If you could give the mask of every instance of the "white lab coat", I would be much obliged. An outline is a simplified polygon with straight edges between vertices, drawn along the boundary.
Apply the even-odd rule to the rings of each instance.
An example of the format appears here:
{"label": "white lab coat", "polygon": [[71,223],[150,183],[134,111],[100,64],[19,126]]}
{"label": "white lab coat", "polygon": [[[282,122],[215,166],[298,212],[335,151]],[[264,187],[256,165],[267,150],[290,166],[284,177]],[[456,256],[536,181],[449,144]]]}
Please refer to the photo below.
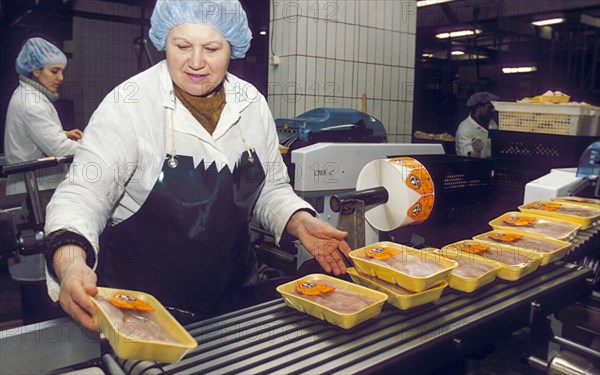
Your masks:
{"label": "white lab coat", "polygon": [[[455,137],[455,146],[457,155],[462,156],[467,156],[475,151],[472,146],[473,139],[478,138],[482,140],[485,145],[480,154],[480,157],[484,158],[491,157],[491,141],[488,136],[488,130],[481,126],[469,115],[467,118],[460,123],[457,129]],[[489,125],[494,127],[495,122]]]}
{"label": "white lab coat", "polygon": [[[65,156],[74,154],[78,144],[67,137],[54,106],[44,94],[32,86],[24,82],[20,81],[10,100],[7,112],[5,132],[4,149],[7,162],[12,163],[29,161],[48,156]],[[61,166],[36,170],[37,181],[39,190],[55,189],[65,176],[66,168]],[[17,194],[26,192],[22,174],[9,176],[7,184],[7,195]]]}
{"label": "white lab coat", "polygon": [[[251,84],[229,74],[225,83],[226,103],[214,133],[210,135],[175,96],[165,60],[118,86],[105,98],[93,115],[86,129],[86,134],[77,152],[68,177],[57,189],[47,209],[45,232],[49,233],[63,228],[78,233],[90,241],[97,253],[99,236],[107,223],[116,224],[128,218],[138,210],[147,198],[159,176],[166,154],[170,154],[173,147],[171,134],[175,134],[174,147],[178,155],[192,156],[196,165],[203,161],[207,166],[214,161],[219,169],[227,165],[232,169],[248,145],[256,150],[266,174],[266,181],[253,212],[256,220],[280,239],[289,218],[296,211],[304,208],[312,210],[311,206],[296,195],[290,185],[286,167],[280,155],[274,120],[265,99]],[[48,277],[49,295],[55,299],[59,288],[52,277]]]}

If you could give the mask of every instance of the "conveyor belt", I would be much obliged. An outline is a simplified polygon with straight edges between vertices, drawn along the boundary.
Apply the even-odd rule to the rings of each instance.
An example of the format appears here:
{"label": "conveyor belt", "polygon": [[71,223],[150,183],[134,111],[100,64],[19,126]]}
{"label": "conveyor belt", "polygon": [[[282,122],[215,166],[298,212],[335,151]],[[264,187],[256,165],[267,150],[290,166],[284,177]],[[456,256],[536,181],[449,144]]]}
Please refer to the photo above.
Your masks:
{"label": "conveyor belt", "polygon": [[585,279],[592,273],[589,269],[568,263],[559,262],[544,267],[517,282],[497,281],[472,294],[464,294],[448,289],[438,302],[404,312],[387,304],[379,316],[349,330],[342,329],[287,307],[282,300],[276,300],[191,325],[186,327],[199,343],[197,348],[176,364],[163,365],[125,361],[122,365],[125,371],[132,374],[140,373],[149,366],[153,369],[143,374],[160,372],[173,373],[232,374],[249,373],[256,374],[279,373],[286,374],[317,373],[376,373],[397,365],[410,374],[425,373],[468,354],[485,340],[493,340],[496,334],[505,333],[528,324],[531,312],[531,303],[535,301],[541,306],[539,314],[547,315],[589,293],[589,286]]}

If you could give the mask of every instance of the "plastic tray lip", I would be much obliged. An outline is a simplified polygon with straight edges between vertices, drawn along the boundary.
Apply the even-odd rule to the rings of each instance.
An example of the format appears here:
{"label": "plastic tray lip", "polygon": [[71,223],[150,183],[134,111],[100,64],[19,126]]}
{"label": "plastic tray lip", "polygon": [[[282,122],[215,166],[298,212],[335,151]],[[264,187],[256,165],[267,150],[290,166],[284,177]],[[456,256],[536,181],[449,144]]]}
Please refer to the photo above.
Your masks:
{"label": "plastic tray lip", "polygon": [[[502,266],[499,262],[491,260],[487,258],[479,256],[473,256],[476,262],[485,264],[491,266],[492,268],[479,277],[466,277],[452,273],[450,278],[454,277],[465,281],[466,282],[471,282],[475,283],[480,280],[486,277],[490,274],[495,272],[498,273]],[[443,247],[434,251],[434,253],[439,254],[443,257],[442,251],[444,251],[445,247]],[[461,250],[451,249],[445,249],[447,251],[457,252]]]}
{"label": "plastic tray lip", "polygon": [[582,229],[586,229],[595,224],[600,218],[600,209],[596,215],[588,217],[584,217],[565,213],[553,212],[541,210],[529,207],[530,204],[535,203],[547,203],[556,202],[562,205],[589,208],[593,210],[591,207],[582,205],[573,204],[569,202],[559,201],[535,200],[519,206],[518,209],[523,213],[543,216],[571,222],[580,225]]}
{"label": "plastic tray lip", "polygon": [[[432,287],[422,291],[418,292],[411,292],[410,290],[406,290],[412,293],[410,294],[398,294],[384,285],[374,282],[364,277],[364,274],[354,267],[349,267],[347,270],[350,275],[354,275],[362,279],[366,280],[370,283],[375,283],[380,288],[385,290],[391,294],[396,298],[405,299],[410,299],[415,297],[442,289],[442,290],[448,286],[448,280],[440,280],[435,283]],[[380,281],[388,283],[387,281],[382,280]]]}
{"label": "plastic tray lip", "polygon": [[285,290],[288,286],[295,285],[297,281],[304,280],[313,280],[317,279],[331,281],[334,283],[338,283],[345,286],[348,286],[352,289],[356,289],[366,291],[371,294],[375,294],[381,299],[366,307],[354,313],[341,313],[307,299],[303,299],[302,302],[306,302],[311,305],[322,309],[336,315],[347,317],[354,317],[380,303],[385,303],[388,297],[385,293],[373,290],[363,286],[339,279],[324,274],[314,273],[296,279],[292,281],[277,286],[276,289],[281,295],[294,300],[301,299],[301,297],[292,295],[292,294]]}
{"label": "plastic tray lip", "polygon": [[[186,333],[183,335],[190,339],[189,344],[183,343],[142,340],[125,336],[117,328],[114,322],[110,319],[108,317],[105,312],[96,301],[93,297],[92,299],[108,323],[118,335],[129,342],[144,344],[176,346],[182,348],[194,349],[198,344],[190,334],[182,327],[179,333]],[[145,301],[146,302],[152,302],[152,305],[158,310],[164,310],[171,319],[178,325],[181,326],[173,316],[165,309],[155,297],[147,293],[133,290],[98,287],[98,294],[104,297],[105,296],[119,291],[134,295],[135,297]],[[195,343],[191,346],[192,345],[191,341]]]}
{"label": "plastic tray lip", "polygon": [[441,296],[445,288],[449,287],[449,282],[446,280],[440,280],[432,287],[421,292],[412,292],[412,294],[403,295],[395,293],[394,291],[387,288],[386,286],[371,280],[366,276],[375,277],[362,273],[353,267],[348,268],[348,273],[355,283],[365,283],[364,285],[369,288],[374,288],[377,290],[381,290],[384,294],[388,294],[387,303],[401,310],[405,311],[419,306],[437,301]]}
{"label": "plastic tray lip", "polygon": [[[467,253],[472,255],[470,256],[481,258],[494,263],[498,264],[503,267],[508,268],[515,270],[521,270],[526,268],[532,263],[541,261],[542,256],[537,253],[528,252],[517,248],[504,245],[500,244],[496,244],[499,249],[514,251],[518,254],[527,257],[531,259],[531,261],[523,265],[509,265],[496,260],[490,259],[477,254]],[[489,244],[489,242],[471,239],[464,239],[466,240],[457,241],[442,247],[442,250],[450,247],[457,244],[465,242],[474,242],[484,244]]]}
{"label": "plastic tray lip", "polygon": [[553,202],[567,203],[575,205],[589,207],[593,208],[598,209],[600,210],[600,203],[587,202],[567,199],[570,197],[566,197],[562,196],[564,197],[553,197],[549,199]]}
{"label": "plastic tray lip", "polygon": [[552,251],[557,251],[562,249],[562,247],[567,247],[571,246],[571,243],[562,239],[555,238],[541,235],[537,235],[533,233],[520,231],[517,230],[513,231],[506,229],[492,229],[492,230],[473,236],[472,239],[478,241],[482,241],[487,242],[496,243],[500,245],[514,247],[519,248],[518,246],[514,246],[508,243],[496,242],[489,241],[480,239],[475,237],[481,237],[486,236],[493,233],[510,234],[517,234],[521,235],[525,237],[530,237],[555,243],[559,243],[563,246],[557,250]]}
{"label": "plastic tray lip", "polygon": [[355,255],[360,253],[358,252],[366,249],[376,247],[378,247],[374,245],[379,245],[383,247],[392,247],[397,248],[399,245],[403,248],[407,248],[415,251],[416,254],[421,254],[426,256],[424,257],[429,257],[428,253],[413,248],[408,246],[398,244],[393,242],[383,241],[354,250],[350,252],[350,258],[353,260],[358,257],[361,261],[365,261],[374,266],[383,268],[390,272],[400,274],[405,277],[408,277],[415,280],[420,281],[426,281],[432,278],[434,278],[448,271],[448,269],[453,269],[457,266],[456,262],[449,260],[445,260],[454,263],[453,265],[449,266],[444,266],[445,269],[438,271],[432,275],[426,276],[413,276],[396,270],[390,267],[373,263],[370,262],[368,258]]}
{"label": "plastic tray lip", "polygon": [[[576,233],[577,231],[581,229],[581,225],[568,221],[546,216],[529,213],[526,213],[518,211],[509,211],[491,220],[488,224],[494,229],[508,231],[512,231],[520,233],[526,233],[533,236],[557,239],[563,241],[568,238],[572,238]],[[563,237],[552,237],[530,231],[522,230],[517,226],[513,227],[505,226],[500,226],[496,223],[502,222],[504,218],[509,216],[513,216],[515,215],[532,216],[537,219],[546,220],[551,222],[560,223],[565,223],[574,227],[568,234]]]}
{"label": "plastic tray lip", "polygon": [[[542,256],[536,253],[528,253],[518,249],[500,245],[498,245],[499,248],[516,252],[531,259],[531,261],[521,265],[509,265],[505,263],[474,254],[471,256],[482,258],[499,264],[501,267],[498,273],[497,277],[504,280],[515,281],[535,271],[540,265],[542,261]],[[487,244],[489,243],[470,239],[467,240],[457,241],[447,245],[441,249],[443,249],[464,242],[473,242]]]}
{"label": "plastic tray lip", "polygon": [[118,342],[111,346],[118,357],[125,359],[141,359],[135,358],[131,354],[123,353],[126,349],[122,346],[125,344],[135,346],[137,350],[134,354],[140,351],[139,345],[148,345],[156,348],[160,347],[163,354],[166,349],[175,350],[179,351],[177,360],[171,355],[167,360],[165,356],[158,359],[151,358],[146,360],[169,362],[174,363],[180,359],[191,350],[197,347],[198,343],[164,307],[153,295],[144,292],[118,288],[98,287],[98,295],[104,297],[109,296],[116,292],[125,292],[149,303],[168,320],[176,326],[177,332],[172,332],[181,342],[151,341],[128,337],[121,332],[113,321],[107,315],[95,298],[90,296],[90,298],[97,308],[94,318],[102,328],[103,322],[107,325],[110,330],[110,334],[118,336]]}
{"label": "plastic tray lip", "polygon": [[476,237],[484,237],[491,233],[513,233],[549,242],[559,244],[561,247],[549,252],[543,252],[539,251],[535,253],[541,256],[540,265],[541,267],[561,259],[572,245],[570,242],[550,237],[536,235],[523,232],[513,232],[505,230],[495,229],[472,237],[473,240],[488,242],[514,248],[523,250],[521,247],[497,242],[490,241],[478,238]]}

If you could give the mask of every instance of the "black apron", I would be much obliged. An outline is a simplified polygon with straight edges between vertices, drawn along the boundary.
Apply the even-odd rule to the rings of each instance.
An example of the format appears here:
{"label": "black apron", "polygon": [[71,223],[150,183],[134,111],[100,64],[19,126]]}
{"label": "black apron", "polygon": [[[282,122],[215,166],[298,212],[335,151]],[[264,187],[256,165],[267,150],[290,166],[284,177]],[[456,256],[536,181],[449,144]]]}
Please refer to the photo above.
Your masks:
{"label": "black apron", "polygon": [[134,215],[115,226],[108,227],[101,236],[101,247],[98,272],[99,280],[98,285],[147,292],[159,299],[164,305],[194,312],[204,317],[226,311],[234,292],[241,286],[254,262],[254,257],[249,247],[249,225],[252,211],[265,180],[265,174],[258,156],[254,151],[244,153],[232,172],[226,165],[219,172],[214,162],[206,169],[203,161],[194,169],[192,156],[177,156],[178,165],[174,168],[169,166],[169,154],[164,162],[161,173],[146,201]]}

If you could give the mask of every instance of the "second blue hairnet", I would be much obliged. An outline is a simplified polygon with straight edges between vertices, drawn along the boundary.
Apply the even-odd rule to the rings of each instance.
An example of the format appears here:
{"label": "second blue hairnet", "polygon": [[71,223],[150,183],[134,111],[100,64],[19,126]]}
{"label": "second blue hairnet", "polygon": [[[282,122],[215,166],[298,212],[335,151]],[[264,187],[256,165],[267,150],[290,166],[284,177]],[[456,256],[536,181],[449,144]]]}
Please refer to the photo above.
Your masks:
{"label": "second blue hairnet", "polygon": [[36,37],[28,39],[17,56],[16,63],[16,70],[18,74],[27,74],[48,65],[57,64],[67,64],[67,59],[64,53],[59,48],[42,38]]}
{"label": "second blue hairnet", "polygon": [[221,33],[231,46],[231,59],[244,58],[250,46],[252,33],[249,27],[246,14],[238,0],[182,0],[178,1],[168,0],[158,0],[151,17],[151,28],[148,36],[159,51],[165,50],[166,37],[171,28],[184,23],[202,24],[212,27]]}

